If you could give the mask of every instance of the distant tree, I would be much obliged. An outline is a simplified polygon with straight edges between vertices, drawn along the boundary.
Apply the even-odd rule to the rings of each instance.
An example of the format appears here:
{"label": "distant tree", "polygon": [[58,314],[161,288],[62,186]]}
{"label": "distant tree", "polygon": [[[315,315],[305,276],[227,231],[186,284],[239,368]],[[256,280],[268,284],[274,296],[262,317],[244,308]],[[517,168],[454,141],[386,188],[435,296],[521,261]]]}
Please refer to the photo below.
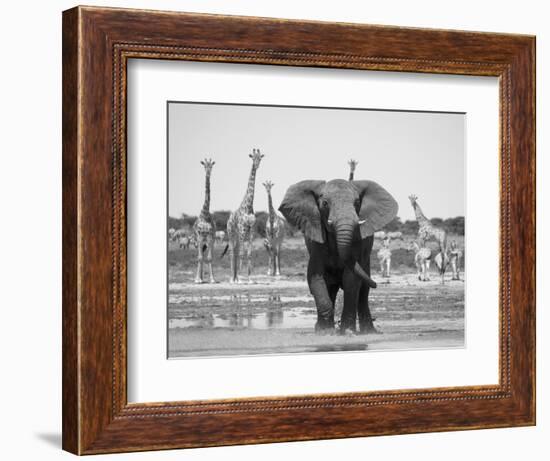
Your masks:
{"label": "distant tree", "polygon": [[384,231],[389,232],[401,231],[402,233],[402,229],[401,229],[403,224],[398,216],[397,215],[394,219],[383,228]]}
{"label": "distant tree", "polygon": [[197,218],[196,216],[186,216],[183,220],[182,227],[185,228],[192,228]]}
{"label": "distant tree", "polygon": [[430,221],[434,226],[439,227],[444,227],[443,224],[444,223],[443,219],[436,217],[431,219],[430,220]]}
{"label": "distant tree", "polygon": [[183,223],[183,220],[178,218],[176,218],[169,216],[168,219],[168,228],[178,229],[180,229]]}
{"label": "distant tree", "polygon": [[268,217],[269,216],[267,212],[264,211],[260,211],[255,213],[256,219],[256,233],[261,237],[265,237],[266,235],[266,224]]}
{"label": "distant tree", "polygon": [[173,228],[177,230],[184,230],[188,232],[191,232],[194,223],[197,217],[188,215],[182,213],[181,218],[176,218],[169,216],[168,219],[168,228]]}
{"label": "distant tree", "polygon": [[462,216],[457,216],[459,217],[449,218],[444,221],[444,225],[446,229],[449,233],[453,233],[459,235],[464,235],[465,225],[465,218]]}
{"label": "distant tree", "polygon": [[406,220],[402,225],[401,232],[408,235],[413,235],[418,233],[419,226],[416,220]]}
{"label": "distant tree", "polygon": [[211,213],[216,226],[217,231],[218,230],[226,230],[227,224],[227,222],[231,213],[230,211],[226,210],[219,210],[212,213]]}

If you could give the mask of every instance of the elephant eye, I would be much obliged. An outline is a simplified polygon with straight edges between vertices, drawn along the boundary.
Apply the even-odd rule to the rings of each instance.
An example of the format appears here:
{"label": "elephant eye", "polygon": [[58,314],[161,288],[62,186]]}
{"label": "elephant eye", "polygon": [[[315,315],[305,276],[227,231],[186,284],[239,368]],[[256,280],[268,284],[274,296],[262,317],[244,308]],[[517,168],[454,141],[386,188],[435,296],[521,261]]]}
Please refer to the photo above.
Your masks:
{"label": "elephant eye", "polygon": [[321,205],[323,208],[327,208],[328,206],[328,201],[326,200],[322,200]]}

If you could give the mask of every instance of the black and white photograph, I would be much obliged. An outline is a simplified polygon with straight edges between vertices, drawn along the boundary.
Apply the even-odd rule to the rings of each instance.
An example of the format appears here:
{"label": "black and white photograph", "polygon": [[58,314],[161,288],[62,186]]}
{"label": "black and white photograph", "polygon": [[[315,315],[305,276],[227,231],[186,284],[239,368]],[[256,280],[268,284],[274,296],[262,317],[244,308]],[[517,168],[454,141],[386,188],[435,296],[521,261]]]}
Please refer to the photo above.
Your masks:
{"label": "black and white photograph", "polygon": [[362,108],[280,106],[169,101],[167,105],[168,194],[167,213],[167,279],[168,358],[358,351],[461,348],[465,346],[465,113],[449,112],[403,111]]}

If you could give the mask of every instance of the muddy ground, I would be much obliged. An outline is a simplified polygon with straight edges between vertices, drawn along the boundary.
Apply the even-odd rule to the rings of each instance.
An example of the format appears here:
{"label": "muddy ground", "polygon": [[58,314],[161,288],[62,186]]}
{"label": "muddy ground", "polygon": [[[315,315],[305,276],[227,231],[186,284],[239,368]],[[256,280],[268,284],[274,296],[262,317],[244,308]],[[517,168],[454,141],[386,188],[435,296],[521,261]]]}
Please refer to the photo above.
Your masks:
{"label": "muddy ground", "polygon": [[[218,284],[193,284],[196,257],[194,249],[182,250],[173,245],[169,250],[168,342],[170,358],[242,355],[377,350],[390,350],[464,347],[464,281],[451,281],[451,273],[447,274],[444,286],[433,269],[430,282],[418,282],[412,260],[412,253],[404,249],[406,242],[396,242],[394,271],[389,279],[384,279],[373,269],[373,276],[379,285],[370,295],[370,304],[375,323],[381,334],[349,336],[315,334],[316,309],[305,280],[307,253],[300,238],[287,241],[282,260],[282,277],[266,276],[266,255],[259,242],[254,253],[254,273],[251,284],[228,284],[229,262],[227,258],[219,259],[223,245],[216,250],[214,269]],[[340,292],[336,311],[338,319],[343,305]],[[376,259],[376,246],[373,255],[373,264]]]}

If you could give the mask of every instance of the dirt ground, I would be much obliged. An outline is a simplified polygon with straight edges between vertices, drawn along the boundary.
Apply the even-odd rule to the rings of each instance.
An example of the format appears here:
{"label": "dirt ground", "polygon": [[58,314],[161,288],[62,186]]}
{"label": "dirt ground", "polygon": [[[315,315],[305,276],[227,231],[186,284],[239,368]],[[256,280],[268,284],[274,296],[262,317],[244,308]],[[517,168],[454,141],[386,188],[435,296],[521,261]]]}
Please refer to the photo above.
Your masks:
{"label": "dirt ground", "polygon": [[[266,276],[267,255],[258,239],[254,253],[254,273],[251,284],[229,284],[229,261],[227,257],[219,259],[224,245],[219,245],[215,252],[214,273],[218,284],[193,284],[196,260],[195,249],[182,250],[173,245],[169,250],[168,354],[170,358],[243,355],[378,350],[390,350],[464,347],[464,281],[451,281],[451,274],[447,272],[445,284],[441,284],[439,275],[432,269],[431,281],[422,282],[417,279],[413,261],[413,253],[405,249],[409,243],[398,241],[393,244],[392,266],[393,272],[389,279],[382,278],[377,271],[376,244],[373,253],[373,277],[378,283],[378,289],[371,290],[370,299],[371,311],[380,334],[342,336],[342,335],[315,335],[316,308],[305,280],[307,252],[301,238],[287,240],[282,257],[282,275],[278,277]],[[336,314],[338,319],[342,306],[341,291],[337,300]]]}

